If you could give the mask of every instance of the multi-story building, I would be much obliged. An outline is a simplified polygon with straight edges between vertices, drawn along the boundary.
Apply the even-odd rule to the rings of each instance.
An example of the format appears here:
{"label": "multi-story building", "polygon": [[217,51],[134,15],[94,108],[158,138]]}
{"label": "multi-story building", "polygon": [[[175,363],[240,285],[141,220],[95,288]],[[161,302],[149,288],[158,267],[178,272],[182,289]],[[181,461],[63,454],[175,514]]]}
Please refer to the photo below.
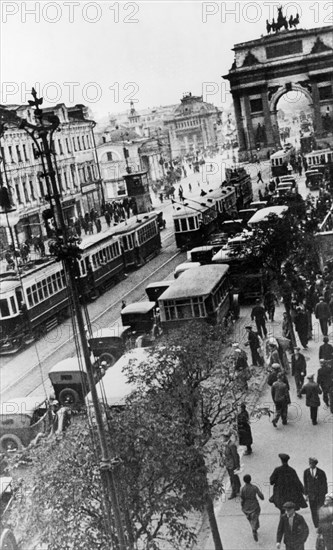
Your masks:
{"label": "multi-story building", "polygon": [[[70,224],[78,216],[94,208],[100,210],[103,199],[103,187],[97,157],[93,130],[95,122],[87,118],[87,108],[82,105],[67,107],[63,104],[59,104],[52,108],[43,109],[45,116],[52,114],[59,116],[60,124],[54,135],[54,163],[65,221]],[[45,224],[43,220],[43,212],[49,208],[47,197],[49,193],[43,173],[42,161],[37,154],[36,146],[30,136],[23,130],[14,125],[9,124],[1,140],[3,180],[8,184],[16,205],[20,220],[16,227],[19,242],[37,236],[46,234]],[[35,123],[33,111],[30,106],[11,106],[1,106],[1,109],[14,112],[17,117],[23,118],[31,123]]]}
{"label": "multi-story building", "polygon": [[169,132],[171,153],[173,158],[181,157],[187,154],[191,154],[199,151],[204,152],[217,150],[222,144],[221,121],[221,112],[218,108],[211,104],[203,101],[202,96],[193,96],[189,93],[183,96],[180,103],[169,118],[165,119],[164,123]]}

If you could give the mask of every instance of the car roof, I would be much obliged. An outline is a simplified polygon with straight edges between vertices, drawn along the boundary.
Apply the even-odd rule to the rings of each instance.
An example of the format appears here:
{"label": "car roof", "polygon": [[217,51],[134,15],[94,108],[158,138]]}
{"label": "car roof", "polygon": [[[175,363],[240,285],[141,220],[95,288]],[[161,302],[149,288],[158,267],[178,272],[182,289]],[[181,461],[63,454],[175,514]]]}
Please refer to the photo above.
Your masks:
{"label": "car roof", "polygon": [[9,400],[1,401],[0,412],[2,416],[10,415],[23,414],[32,415],[34,411],[42,405],[45,404],[46,398],[45,396],[26,396],[28,397],[13,398]]}
{"label": "car roof", "polygon": [[86,371],[84,361],[81,364],[76,356],[74,357],[70,357],[63,360],[57,363],[50,369],[49,374],[53,372],[75,371],[79,371],[81,370]]}
{"label": "car roof", "polygon": [[[109,406],[124,405],[126,397],[133,391],[136,389],[136,385],[129,382],[127,377],[123,370],[131,361],[146,361],[149,356],[149,352],[147,348],[136,348],[126,353],[112,366],[108,369],[104,376],[96,385],[96,389],[99,399],[105,400]],[[86,403],[88,404],[92,402],[91,392],[89,392],[86,397]]]}
{"label": "car roof", "polygon": [[126,307],[121,310],[121,315],[125,314],[136,313],[140,313],[144,314],[149,312],[153,310],[156,306],[156,303],[152,301],[141,301],[139,302],[135,302],[126,306]]}
{"label": "car roof", "polygon": [[273,207],[264,208],[259,210],[252,216],[248,222],[248,225],[255,224],[267,219],[270,214],[274,214],[280,217],[288,210],[288,206],[271,206]]}

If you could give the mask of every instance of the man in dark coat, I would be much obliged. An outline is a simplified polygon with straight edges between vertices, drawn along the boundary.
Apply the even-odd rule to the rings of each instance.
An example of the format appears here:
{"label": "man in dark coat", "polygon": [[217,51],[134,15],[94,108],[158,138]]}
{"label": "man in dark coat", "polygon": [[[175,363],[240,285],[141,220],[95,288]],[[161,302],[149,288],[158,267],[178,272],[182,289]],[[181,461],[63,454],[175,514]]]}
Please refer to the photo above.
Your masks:
{"label": "man in dark coat", "polygon": [[323,506],[328,488],[326,475],[324,471],[316,467],[319,461],[315,458],[309,457],[309,467],[305,470],[303,475],[304,489],[304,494],[308,497],[313,523],[316,529],[319,524],[318,512],[319,508]]}
{"label": "man in dark coat", "polygon": [[287,464],[290,458],[287,454],[282,453],[278,455],[281,460],[282,465],[274,469],[274,470],[270,477],[270,484],[273,485],[273,494],[270,500],[270,502],[274,503],[276,507],[280,509],[281,513],[283,512],[283,506],[285,502],[292,499],[296,506],[296,510],[307,507],[307,504],[303,496],[304,490],[303,486],[297,475],[296,471]]}
{"label": "man in dark coat", "polygon": [[262,362],[261,358],[258,352],[258,349],[260,349],[260,342],[259,337],[257,333],[253,331],[251,326],[246,326],[245,329],[247,330],[248,334],[248,344],[250,348],[252,360],[252,365],[255,366],[259,366],[263,363]]}
{"label": "man in dark coat", "polygon": [[323,336],[327,336],[328,330],[328,322],[330,318],[330,310],[328,304],[324,301],[324,297],[322,296],[321,296],[318,303],[316,304],[314,314],[315,312],[315,316],[319,321],[320,325]]}
{"label": "man in dark coat", "polygon": [[307,314],[305,311],[305,309],[300,306],[298,306],[296,310],[296,314],[294,322],[295,323],[295,327],[299,337],[301,343],[304,349],[308,348],[307,347],[308,341],[308,319]]}
{"label": "man in dark coat", "polygon": [[224,440],[224,463],[229,475],[232,492],[228,499],[230,500],[236,497],[240,491],[241,486],[239,476],[235,471],[239,470],[240,466],[240,460],[235,443],[232,440],[231,434],[226,434],[223,436]]}
{"label": "man in dark coat", "polygon": [[279,373],[277,377],[277,381],[272,384],[271,391],[272,398],[275,405],[276,410],[276,414],[274,419],[273,419],[272,423],[275,428],[277,427],[277,422],[281,416],[283,426],[287,424],[288,406],[290,399],[288,385],[283,381],[284,376],[283,373]]}
{"label": "man in dark coat", "polygon": [[300,399],[302,397],[300,392],[302,388],[304,383],[304,379],[306,375],[306,361],[304,355],[300,353],[300,348],[294,347],[294,352],[291,357],[292,374],[294,377],[297,391],[297,395]]}
{"label": "man in dark coat", "polygon": [[306,394],[306,406],[310,408],[310,415],[313,425],[317,425],[317,418],[318,408],[320,405],[320,400],[319,396],[322,392],[319,386],[314,380],[314,375],[312,374],[307,376],[308,381],[301,390],[301,394]]}
{"label": "man in dark coat", "polygon": [[283,508],[286,512],[281,515],[277,531],[277,541],[276,548],[279,550],[283,538],[286,550],[304,550],[304,546],[309,534],[309,529],[303,517],[295,512],[296,507],[294,502],[290,501],[284,503]]}
{"label": "man in dark coat", "polygon": [[319,359],[329,360],[333,360],[333,347],[330,343],[329,345],[329,340],[328,336],[324,336],[323,340],[323,344],[319,347]]}
{"label": "man in dark coat", "polygon": [[[333,371],[331,366],[328,361],[323,360],[325,359],[320,359],[320,367],[317,373],[317,383],[321,389],[323,394],[323,400],[327,407],[329,406],[329,400],[329,396],[332,396],[333,382]],[[332,402],[331,407],[332,409]]]}
{"label": "man in dark coat", "polygon": [[266,338],[267,335],[266,322],[267,319],[265,310],[261,303],[260,299],[256,299],[256,304],[254,307],[251,312],[251,317],[252,321],[255,320],[258,333],[261,338],[264,336]]}
{"label": "man in dark coat", "polygon": [[247,449],[245,452],[246,455],[252,454],[252,445],[253,441],[248,411],[247,411],[245,403],[242,403],[240,407],[240,411],[238,415],[237,422],[238,429],[239,445],[243,445],[247,447]]}

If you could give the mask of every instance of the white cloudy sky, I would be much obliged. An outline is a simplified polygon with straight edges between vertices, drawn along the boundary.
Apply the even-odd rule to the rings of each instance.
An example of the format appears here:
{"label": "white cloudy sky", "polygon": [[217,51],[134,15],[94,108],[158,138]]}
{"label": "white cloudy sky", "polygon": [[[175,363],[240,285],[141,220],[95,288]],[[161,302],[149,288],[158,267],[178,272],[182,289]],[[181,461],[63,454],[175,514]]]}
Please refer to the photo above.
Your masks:
{"label": "white cloudy sky", "polygon": [[[67,2],[19,2],[3,0],[1,18],[1,103],[25,103],[32,85],[42,92],[47,104],[62,102],[67,104],[84,103],[90,106],[95,115],[99,117],[128,108],[130,99],[136,100],[136,108],[142,108],[177,103],[184,93],[190,91],[197,96],[206,90],[212,93],[205,98],[218,106],[231,99],[225,96],[221,76],[228,72],[233,60],[232,44],[258,38],[266,32],[266,19],[270,19],[280,3],[273,0],[264,1],[200,2],[174,1],[132,2],[85,2],[72,0]],[[285,3],[288,15],[301,12],[301,29],[332,24],[332,14],[329,2],[303,1]],[[206,83],[215,83],[208,88]]]}

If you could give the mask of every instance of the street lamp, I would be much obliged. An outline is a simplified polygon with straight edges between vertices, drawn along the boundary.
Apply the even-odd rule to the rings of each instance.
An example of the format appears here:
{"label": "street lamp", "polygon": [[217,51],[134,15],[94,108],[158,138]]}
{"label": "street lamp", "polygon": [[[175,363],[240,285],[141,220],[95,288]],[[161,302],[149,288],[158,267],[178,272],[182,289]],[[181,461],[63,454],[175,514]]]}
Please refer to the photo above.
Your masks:
{"label": "street lamp", "polygon": [[112,526],[112,517],[109,502],[110,498],[114,516],[120,550],[126,550],[127,547],[113,474],[113,462],[109,452],[106,435],[104,428],[101,409],[94,380],[93,367],[90,360],[90,352],[86,338],[85,325],[79,299],[78,281],[80,250],[77,245],[77,240],[70,236],[64,219],[56,175],[54,159],[52,161],[53,151],[53,136],[60,123],[59,118],[53,114],[45,116],[40,106],[44,103],[42,98],[38,98],[34,87],[32,91],[33,100],[28,103],[34,109],[36,125],[16,116],[16,122],[20,129],[24,129],[34,142],[38,156],[41,160],[43,172],[47,187],[48,198],[55,223],[55,238],[50,248],[57,258],[63,262],[65,272],[70,288],[70,294],[77,322],[83,356],[86,368],[94,409],[101,450],[101,460],[100,465],[101,477],[104,487],[105,507],[108,517],[108,525]]}

